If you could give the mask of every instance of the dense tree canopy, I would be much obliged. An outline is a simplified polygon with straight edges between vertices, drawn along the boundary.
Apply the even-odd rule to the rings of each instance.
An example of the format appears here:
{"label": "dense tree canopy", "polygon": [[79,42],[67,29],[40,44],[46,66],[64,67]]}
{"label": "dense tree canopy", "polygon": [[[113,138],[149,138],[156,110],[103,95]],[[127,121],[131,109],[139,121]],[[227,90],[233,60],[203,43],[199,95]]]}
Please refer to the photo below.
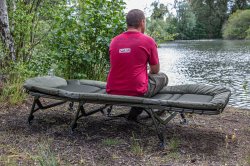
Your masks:
{"label": "dense tree canopy", "polygon": [[194,36],[198,34],[194,34],[193,31],[196,26],[197,18],[193,11],[192,12],[191,7],[189,3],[185,1],[178,1],[180,2],[176,2],[176,20],[176,24],[178,35],[177,37],[180,39],[192,39],[193,35]]}
{"label": "dense tree canopy", "polygon": [[250,38],[250,10],[238,10],[230,16],[228,21],[225,25],[223,29],[223,37],[227,39],[243,39]]}

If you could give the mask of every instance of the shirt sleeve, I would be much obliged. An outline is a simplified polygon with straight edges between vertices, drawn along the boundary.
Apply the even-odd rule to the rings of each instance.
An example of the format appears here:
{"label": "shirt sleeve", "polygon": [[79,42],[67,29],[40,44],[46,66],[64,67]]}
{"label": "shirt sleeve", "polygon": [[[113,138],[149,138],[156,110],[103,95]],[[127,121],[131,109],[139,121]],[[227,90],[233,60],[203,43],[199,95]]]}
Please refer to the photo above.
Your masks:
{"label": "shirt sleeve", "polygon": [[155,65],[159,64],[159,60],[158,55],[157,45],[155,41],[152,39],[151,49],[149,57],[149,64],[151,65]]}

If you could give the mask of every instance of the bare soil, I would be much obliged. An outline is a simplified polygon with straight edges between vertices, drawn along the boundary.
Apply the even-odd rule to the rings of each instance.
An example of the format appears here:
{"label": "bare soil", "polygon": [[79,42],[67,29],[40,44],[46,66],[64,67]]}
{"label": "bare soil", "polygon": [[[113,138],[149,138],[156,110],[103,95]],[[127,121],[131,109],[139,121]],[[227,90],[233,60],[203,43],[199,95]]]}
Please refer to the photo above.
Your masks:
{"label": "bare soil", "polygon": [[[210,116],[204,115],[187,115],[189,121],[189,125],[180,125],[180,117],[174,119],[163,129],[165,133],[168,144],[164,150],[159,148],[159,143],[154,126],[146,126],[129,121],[124,118],[111,119],[99,113],[88,117],[84,117],[79,120],[77,128],[73,134],[70,131],[70,123],[74,117],[74,112],[68,110],[68,104],[45,110],[40,110],[34,114],[35,118],[30,126],[27,121],[32,102],[30,98],[24,103],[17,106],[9,106],[8,103],[0,103],[0,165],[38,165],[46,163],[52,165],[55,163],[59,165],[110,165],[114,166],[119,165],[163,165],[161,166],[179,165],[250,165],[250,111],[230,107],[226,108],[222,114]],[[114,107],[115,114],[124,113],[130,109],[126,107]],[[87,104],[85,109],[89,110],[100,107],[100,105]]]}

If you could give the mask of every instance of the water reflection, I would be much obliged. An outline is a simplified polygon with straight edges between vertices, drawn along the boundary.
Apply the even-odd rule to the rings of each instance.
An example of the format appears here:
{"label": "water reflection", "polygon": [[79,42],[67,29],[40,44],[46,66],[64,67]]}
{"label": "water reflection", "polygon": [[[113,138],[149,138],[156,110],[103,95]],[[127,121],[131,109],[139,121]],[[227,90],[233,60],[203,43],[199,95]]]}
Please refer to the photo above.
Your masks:
{"label": "water reflection", "polygon": [[195,41],[178,41],[162,44],[159,49],[159,53],[161,66],[161,70],[166,73],[169,77],[169,84],[171,85],[195,83],[199,83],[225,86],[231,89],[232,93],[230,101],[230,105],[245,108],[250,108],[250,41],[236,41],[222,40],[197,40]]}

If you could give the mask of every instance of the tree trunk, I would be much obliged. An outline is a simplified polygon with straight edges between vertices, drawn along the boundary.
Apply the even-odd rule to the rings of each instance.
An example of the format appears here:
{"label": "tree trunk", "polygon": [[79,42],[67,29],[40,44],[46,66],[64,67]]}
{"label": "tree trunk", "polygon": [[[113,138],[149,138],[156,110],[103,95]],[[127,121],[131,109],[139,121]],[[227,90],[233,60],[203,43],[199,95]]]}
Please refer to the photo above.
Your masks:
{"label": "tree trunk", "polygon": [[15,55],[14,42],[12,36],[10,32],[10,28],[9,24],[8,13],[7,9],[6,0],[0,0],[0,30],[1,38],[5,46],[9,53],[9,57],[6,58],[13,60],[11,61],[15,61],[16,59]]}

